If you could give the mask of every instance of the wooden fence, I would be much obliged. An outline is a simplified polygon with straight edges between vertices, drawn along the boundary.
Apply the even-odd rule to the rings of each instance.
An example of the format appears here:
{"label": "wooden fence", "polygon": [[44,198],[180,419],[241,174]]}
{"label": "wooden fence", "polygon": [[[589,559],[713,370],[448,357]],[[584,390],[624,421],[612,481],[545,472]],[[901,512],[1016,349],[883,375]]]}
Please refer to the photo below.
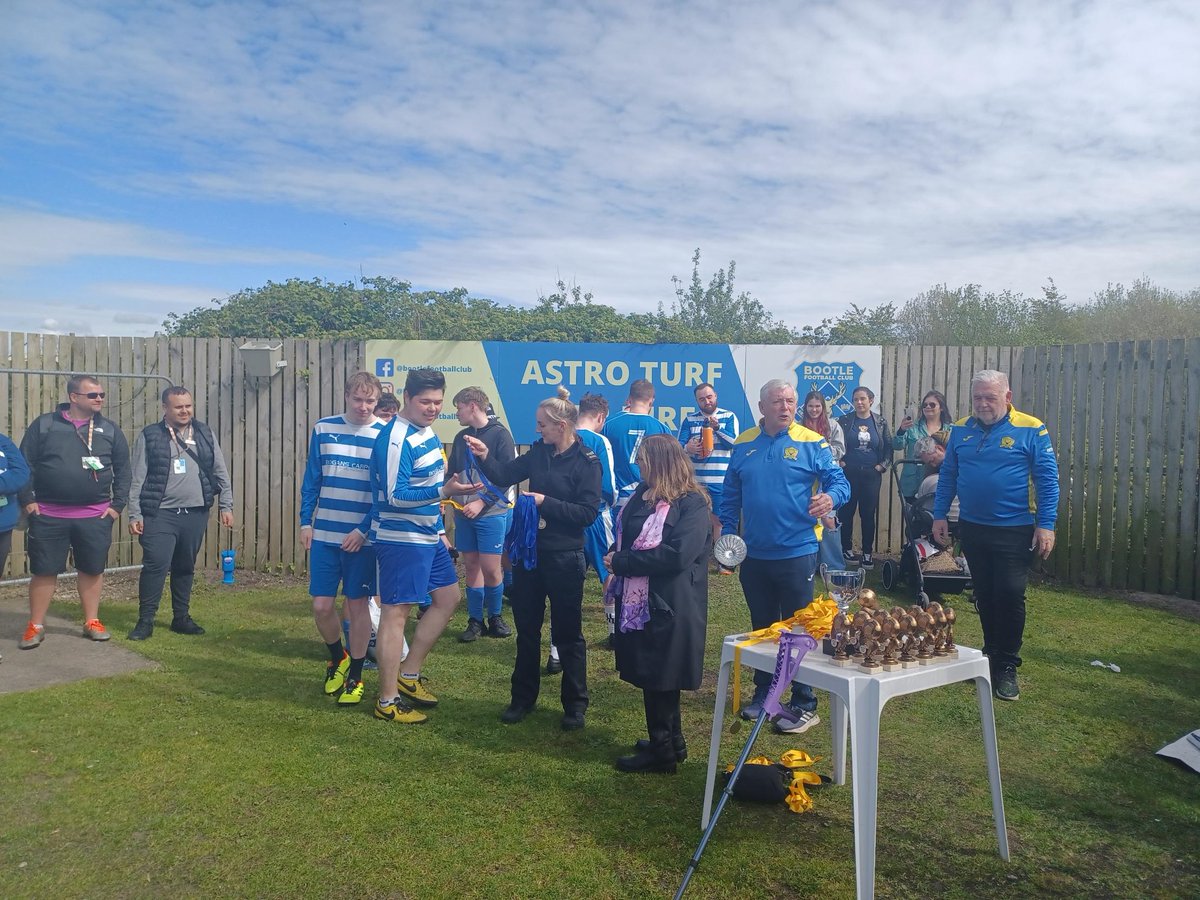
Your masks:
{"label": "wooden fence", "polygon": [[[345,378],[362,365],[362,343],[300,340],[283,340],[283,357],[289,364],[273,379],[249,377],[233,340],[177,338],[89,338],[0,332],[0,368],[57,370],[63,375],[29,375],[0,373],[0,430],[19,442],[27,424],[65,399],[65,374],[75,372],[140,376],[131,378],[100,376],[106,391],[105,414],[121,425],[131,444],[144,426],[161,418],[160,393],[167,383],[151,376],[163,376],[192,390],[197,417],[212,426],[229,464],[235,502],[235,527],[231,535],[212,518],[197,566],[219,568],[221,549],[233,545],[240,566],[280,572],[305,566],[304,554],[298,544],[298,500],[312,422],[342,409]],[[139,564],[140,548],[122,519],[115,534],[110,566]],[[23,532],[17,531],[6,576],[19,577],[28,574]]]}
{"label": "wooden fence", "polygon": [[[1200,555],[1197,544],[1200,484],[1200,339],[1030,348],[994,347],[884,347],[880,407],[892,425],[931,387],[943,391],[956,417],[970,412],[969,381],[974,370],[994,368],[1010,373],[1016,407],[1046,421],[1059,459],[1062,492],[1057,532],[1059,545],[1044,569],[1069,584],[1174,594],[1200,600]],[[297,504],[311,423],[341,410],[344,379],[363,363],[362,343],[283,340],[284,370],[271,379],[248,377],[234,341],[225,339],[91,338],[0,332],[0,368],[53,370],[61,375],[0,374],[0,430],[19,442],[27,423],[62,400],[66,372],[115,372],[132,378],[104,377],[107,414],[122,425],[131,443],[143,426],[161,417],[159,394],[165,382],[142,376],[163,376],[194,391],[197,416],[212,426],[229,461],[234,490],[236,525],[232,535],[223,534],[213,518],[199,565],[218,568],[220,549],[233,543],[241,566],[278,572],[305,569],[305,556],[298,543]],[[894,485],[887,479],[882,494],[877,549],[884,555],[899,552],[900,514]],[[139,563],[140,549],[122,521],[110,562],[113,566]],[[22,533],[16,532],[7,577],[27,574]]]}

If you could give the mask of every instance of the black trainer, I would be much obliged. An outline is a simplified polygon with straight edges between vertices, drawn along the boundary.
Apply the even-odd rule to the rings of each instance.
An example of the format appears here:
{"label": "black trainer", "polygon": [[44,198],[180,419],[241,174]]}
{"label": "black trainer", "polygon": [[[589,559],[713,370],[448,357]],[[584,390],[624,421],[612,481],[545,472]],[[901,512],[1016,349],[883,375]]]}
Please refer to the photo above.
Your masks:
{"label": "black trainer", "polygon": [[583,729],[585,726],[585,713],[582,711],[565,712],[560,722],[562,730],[567,731]]}
{"label": "black trainer", "polygon": [[153,619],[139,619],[132,630],[127,634],[128,640],[139,641],[146,640],[152,636],[154,625]]}
{"label": "black trainer", "polygon": [[497,614],[489,617],[487,622],[486,633],[489,637],[498,638],[506,638],[512,635],[512,630],[504,621],[501,615]]}
{"label": "black trainer", "polygon": [[545,672],[548,675],[553,675],[561,673],[563,668],[560,659],[554,656],[549,656],[546,661]]}
{"label": "black trainer", "polygon": [[474,618],[469,618],[467,627],[458,637],[459,642],[466,643],[474,641],[483,634],[484,627],[481,620]]}
{"label": "black trainer", "polygon": [[1015,666],[1010,664],[998,667],[993,680],[993,691],[996,698],[1006,701],[1015,701],[1020,698]]}
{"label": "black trainer", "polygon": [[860,565],[862,569],[872,569],[874,566],[873,558],[872,554],[864,553],[861,558]]}
{"label": "black trainer", "polygon": [[179,634],[188,635],[204,635],[206,631],[189,616],[182,619],[177,619],[173,621],[170,627],[171,631]]}
{"label": "black trainer", "polygon": [[532,711],[530,707],[511,704],[500,714],[500,721],[505,724],[515,724],[520,722]]}
{"label": "black trainer", "polygon": [[[679,743],[674,743],[673,748],[677,763],[682,763],[688,758],[687,745],[681,742]],[[639,752],[645,751],[648,752],[651,747],[651,743],[649,739],[643,738],[635,742],[634,749]]]}

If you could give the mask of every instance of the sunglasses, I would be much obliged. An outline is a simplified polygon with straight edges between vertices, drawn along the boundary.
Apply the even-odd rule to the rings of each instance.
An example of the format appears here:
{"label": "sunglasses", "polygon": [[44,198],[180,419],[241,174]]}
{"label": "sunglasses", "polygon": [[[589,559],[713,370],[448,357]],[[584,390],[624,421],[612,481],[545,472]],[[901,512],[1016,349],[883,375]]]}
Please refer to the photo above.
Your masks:
{"label": "sunglasses", "polygon": [[939,408],[939,404],[936,402],[927,402],[922,404],[922,408],[929,409]]}
{"label": "sunglasses", "polygon": [[106,393],[102,391],[92,392],[83,393],[75,392],[75,396],[83,396],[90,400],[103,399],[106,397]]}

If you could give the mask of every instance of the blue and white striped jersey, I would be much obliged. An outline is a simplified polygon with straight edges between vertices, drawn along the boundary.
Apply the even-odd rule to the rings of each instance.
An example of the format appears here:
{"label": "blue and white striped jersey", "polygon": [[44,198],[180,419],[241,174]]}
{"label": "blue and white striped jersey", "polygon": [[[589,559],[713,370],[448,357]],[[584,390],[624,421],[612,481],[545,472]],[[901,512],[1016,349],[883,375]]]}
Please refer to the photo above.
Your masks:
{"label": "blue and white striped jersey", "polygon": [[379,420],[360,426],[348,423],[343,415],[321,418],[312,430],[301,492],[300,525],[313,527],[313,540],[340,545],[346,536],[355,529],[367,536],[371,520],[372,498],[369,467],[372,450],[384,424]]}
{"label": "blue and white striped jersey", "polygon": [[446,460],[440,440],[432,428],[417,426],[397,415],[384,427],[371,458],[371,477],[374,499],[371,539],[378,544],[392,543],[423,545],[435,545],[443,528],[440,501],[446,470]]}
{"label": "blue and white striped jersey", "polygon": [[[732,453],[733,446],[739,434],[739,421],[732,411],[719,408],[714,412],[719,427],[713,433],[713,450],[705,459],[690,457],[698,481],[708,491],[713,501],[713,509],[717,511],[722,487]],[[708,424],[708,417],[700,411],[694,411],[683,418],[677,437],[682,445],[686,445],[693,438],[701,435],[703,427]]]}

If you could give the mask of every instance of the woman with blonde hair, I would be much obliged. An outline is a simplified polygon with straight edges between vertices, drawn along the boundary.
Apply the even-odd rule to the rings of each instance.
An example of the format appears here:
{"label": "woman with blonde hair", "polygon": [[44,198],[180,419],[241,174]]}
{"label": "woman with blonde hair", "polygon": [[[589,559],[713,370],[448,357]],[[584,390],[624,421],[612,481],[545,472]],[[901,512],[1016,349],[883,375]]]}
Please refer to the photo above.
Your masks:
{"label": "woman with blonde hair", "polygon": [[616,545],[604,562],[621,581],[617,600],[616,663],[620,678],[642,689],[648,739],[637,742],[634,754],[620,757],[615,764],[623,771],[672,773],[688,753],[681,728],[680,691],[697,689],[701,683],[707,616],[708,557],[711,549],[711,511],[708,493],[697,483],[693,468],[678,441],[668,435],[653,435],[641,442],[637,460],[643,478],[621,514]]}
{"label": "woman with blonde hair", "polygon": [[582,633],[582,604],[585,569],[583,532],[597,517],[601,499],[601,465],[595,454],[580,442],[576,434],[578,410],[562,387],[556,397],[546,399],[537,407],[536,424],[540,439],[524,454],[507,463],[489,458],[487,445],[473,436],[464,437],[485,476],[501,489],[528,480],[528,489],[518,497],[511,534],[514,541],[511,603],[518,637],[510,703],[500,717],[505,724],[517,724],[534,709],[540,689],[541,633],[548,601],[551,613],[551,642],[557,646],[562,666],[561,700],[564,712],[560,726],[565,730],[583,729],[589,700],[586,683],[586,649]]}

